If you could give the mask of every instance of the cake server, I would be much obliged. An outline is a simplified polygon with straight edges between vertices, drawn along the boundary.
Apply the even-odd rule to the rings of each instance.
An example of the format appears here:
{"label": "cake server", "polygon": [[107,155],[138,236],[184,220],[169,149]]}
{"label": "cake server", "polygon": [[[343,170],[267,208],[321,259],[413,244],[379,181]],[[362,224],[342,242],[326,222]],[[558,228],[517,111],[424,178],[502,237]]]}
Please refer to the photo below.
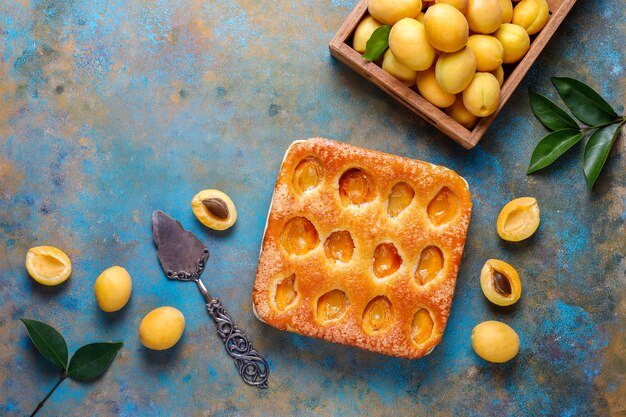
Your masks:
{"label": "cake server", "polygon": [[158,259],[169,280],[194,281],[205,299],[207,311],[215,322],[218,333],[224,344],[227,353],[233,359],[238,371],[242,378],[247,384],[261,388],[268,388],[269,367],[266,361],[261,357],[248,340],[246,335],[234,324],[217,297],[213,298],[209,293],[200,278],[209,257],[209,251],[203,243],[192,233],[185,230],[179,222],[158,209],[152,213],[153,238],[158,249]]}

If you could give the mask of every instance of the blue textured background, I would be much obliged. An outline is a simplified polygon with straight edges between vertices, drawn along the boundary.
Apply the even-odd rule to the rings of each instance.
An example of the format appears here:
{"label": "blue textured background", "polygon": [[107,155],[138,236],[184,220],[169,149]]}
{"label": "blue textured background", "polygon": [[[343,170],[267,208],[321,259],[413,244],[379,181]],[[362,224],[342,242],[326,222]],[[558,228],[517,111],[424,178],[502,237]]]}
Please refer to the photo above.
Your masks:
{"label": "blue textured background", "polygon": [[[620,138],[593,192],[587,192],[581,166],[581,144],[546,172],[527,178],[524,174],[531,150],[546,130],[531,116],[526,91],[529,86],[554,97],[548,76],[575,76],[595,87],[622,113],[626,83],[624,67],[625,11],[623,0],[579,0],[483,140],[473,151],[465,151],[329,55],[326,45],[357,1],[331,0],[273,1],[93,0],[1,0],[0,7],[0,411],[1,415],[23,415],[30,412],[58,378],[55,369],[38,356],[17,318],[24,316],[51,322],[67,337],[71,352],[83,343],[99,340],[124,340],[125,347],[104,376],[94,383],[65,382],[50,399],[40,415],[86,416],[201,415],[235,416],[302,415],[561,416],[626,415],[626,338],[624,137]],[[443,341],[432,354],[418,361],[399,360],[277,331],[255,320],[251,310],[251,291],[266,213],[282,155],[292,140],[320,136],[448,166],[467,178],[473,195],[474,211],[450,319]],[[171,213],[206,242],[213,254],[204,279],[272,365],[271,388],[264,392],[244,386],[223,351],[194,284],[168,282],[159,267],[150,233],[150,213],[156,208]],[[507,322],[520,333],[520,355],[507,365],[492,365],[481,360],[471,351],[470,336],[474,324],[493,318]],[[188,324],[182,341],[169,352],[151,352],[141,347],[136,333],[143,314],[162,304],[182,309]],[[543,219],[538,233],[526,242],[511,245],[499,240],[494,227],[498,211],[509,199],[527,195],[538,198]],[[499,310],[487,303],[479,288],[479,272],[486,258],[502,258],[518,268],[524,287],[521,301],[511,308]],[[28,277],[22,262],[29,247],[48,243],[66,250],[75,268],[67,284],[54,288],[41,287]],[[240,220],[229,233],[213,233],[197,222],[190,209],[191,196],[205,187],[225,190],[237,205]],[[115,263],[129,269],[135,285],[130,304],[118,314],[102,314],[93,298],[93,284],[99,272]]]}

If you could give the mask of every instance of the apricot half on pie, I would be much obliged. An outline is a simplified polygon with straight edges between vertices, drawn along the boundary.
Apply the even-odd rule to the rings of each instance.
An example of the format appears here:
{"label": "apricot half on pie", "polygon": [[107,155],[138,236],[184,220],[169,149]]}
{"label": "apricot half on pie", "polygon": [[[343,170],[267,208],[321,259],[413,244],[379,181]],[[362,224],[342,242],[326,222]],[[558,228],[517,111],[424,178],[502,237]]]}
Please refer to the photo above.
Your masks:
{"label": "apricot half on pie", "polygon": [[414,359],[428,354],[440,341],[448,318],[470,217],[472,205],[467,183],[452,170],[427,163],[359,148],[325,139],[316,138],[294,142],[288,149],[278,175],[261,250],[253,292],[254,309],[258,318],[276,328],[385,354]]}

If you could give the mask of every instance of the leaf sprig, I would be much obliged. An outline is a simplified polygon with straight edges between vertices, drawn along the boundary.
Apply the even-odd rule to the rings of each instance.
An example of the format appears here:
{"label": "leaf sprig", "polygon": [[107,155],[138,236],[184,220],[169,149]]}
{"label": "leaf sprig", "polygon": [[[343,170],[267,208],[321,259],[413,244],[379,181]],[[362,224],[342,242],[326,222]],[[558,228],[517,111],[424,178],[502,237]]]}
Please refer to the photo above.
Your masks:
{"label": "leaf sprig", "polygon": [[43,406],[47,400],[60,384],[64,380],[68,377],[79,380],[86,380],[95,378],[103,373],[109,366],[122,346],[124,342],[106,343],[94,343],[83,346],[76,351],[68,363],[68,349],[65,339],[57,330],[45,323],[31,319],[21,318],[30,338],[38,351],[49,361],[62,371],[59,381],[38,405],[31,417],[35,415]]}
{"label": "leaf sprig", "polygon": [[576,79],[565,77],[553,77],[551,80],[563,101],[575,117],[588,126],[582,127],[565,111],[548,98],[531,90],[529,94],[531,109],[535,115],[551,132],[539,141],[532,154],[527,173],[529,175],[550,165],[585,136],[588,132],[592,132],[585,146],[583,161],[583,169],[589,190],[592,189],[608,157],[610,151],[622,127],[626,121],[626,116],[619,116],[615,110],[595,91],[591,87]]}
{"label": "leaf sprig", "polygon": [[363,58],[371,61],[375,61],[380,58],[384,52],[388,49],[389,45],[388,41],[391,28],[391,25],[383,25],[375,30],[370,37],[366,44],[366,50]]}

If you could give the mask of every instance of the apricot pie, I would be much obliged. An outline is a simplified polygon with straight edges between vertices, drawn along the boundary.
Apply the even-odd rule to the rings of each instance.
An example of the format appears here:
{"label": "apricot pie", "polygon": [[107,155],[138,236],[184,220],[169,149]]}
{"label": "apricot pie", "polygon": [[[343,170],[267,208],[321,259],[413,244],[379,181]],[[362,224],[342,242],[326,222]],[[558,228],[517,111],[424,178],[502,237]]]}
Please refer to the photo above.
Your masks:
{"label": "apricot pie", "polygon": [[440,342],[448,318],[472,207],[468,184],[452,170],[427,163],[359,148],[325,139],[315,138],[294,142],[288,149],[279,173],[265,231],[253,293],[255,313],[263,321],[276,328],[385,354],[414,359],[426,355]]}

